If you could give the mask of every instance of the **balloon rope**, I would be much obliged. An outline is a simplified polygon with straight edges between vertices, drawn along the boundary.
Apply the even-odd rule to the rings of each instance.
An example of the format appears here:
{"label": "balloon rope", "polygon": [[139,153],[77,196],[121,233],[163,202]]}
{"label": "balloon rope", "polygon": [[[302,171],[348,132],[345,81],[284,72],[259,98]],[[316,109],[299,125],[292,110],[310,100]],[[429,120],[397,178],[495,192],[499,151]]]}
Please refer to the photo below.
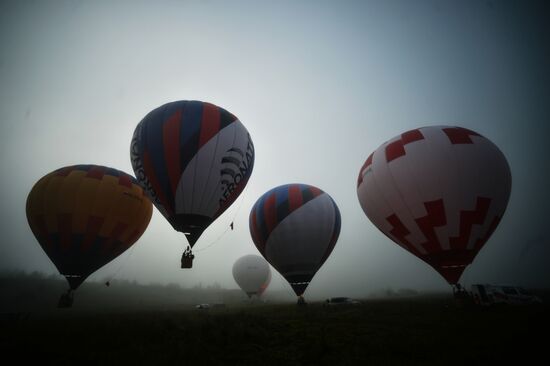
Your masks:
{"label": "balloon rope", "polygon": [[[228,226],[217,238],[206,246],[202,248],[196,250],[192,250],[196,253],[201,252],[211,247],[215,244],[230,230],[230,226]],[[247,184],[244,189],[241,196],[242,196],[236,211],[234,215],[232,217],[230,223],[233,223],[240,210],[246,194],[248,186],[248,184]]]}
{"label": "balloon rope", "polygon": [[192,251],[195,253],[201,252],[211,247],[219,241],[227,232],[231,228],[227,227],[224,232],[220,234],[217,238],[206,246],[205,247]]}
{"label": "balloon rope", "polygon": [[[291,286],[290,285],[290,289],[289,286],[284,285],[285,291],[286,289],[287,295],[288,293],[290,297],[295,298],[297,297]],[[283,280],[286,281],[286,279]]]}
{"label": "balloon rope", "polygon": [[108,282],[112,281],[127,264],[130,258],[134,252],[136,246],[132,245],[127,256],[126,257],[120,264],[117,269],[111,276],[107,276],[106,281],[104,282]]}

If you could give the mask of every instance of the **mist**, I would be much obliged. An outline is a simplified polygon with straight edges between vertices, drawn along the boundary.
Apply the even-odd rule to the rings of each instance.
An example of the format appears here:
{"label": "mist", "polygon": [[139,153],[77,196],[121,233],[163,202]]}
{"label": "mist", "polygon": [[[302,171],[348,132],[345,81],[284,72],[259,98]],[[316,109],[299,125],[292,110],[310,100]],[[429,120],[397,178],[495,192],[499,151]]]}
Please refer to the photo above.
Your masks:
{"label": "mist", "polygon": [[[203,100],[219,105],[237,116],[249,131],[257,151],[253,174],[242,196],[205,232],[194,248],[196,256],[193,270],[180,270],[178,261],[187,242],[155,208],[148,230],[128,251],[93,274],[86,282],[135,281],[139,284],[175,284],[184,288],[218,285],[229,290],[238,288],[231,274],[232,265],[241,255],[259,254],[250,237],[248,218],[251,207],[262,194],[278,185],[297,182],[315,185],[331,195],[342,213],[342,231],[332,254],[310,283],[305,296],[315,299],[337,296],[364,297],[388,288],[450,292],[448,284],[431,267],[390,241],[365,216],[356,197],[356,179],[364,160],[383,142],[407,130],[428,125],[456,125],[476,131],[494,142],[505,155],[512,170],[512,194],[500,225],[462,277],[461,282],[516,284],[534,288],[550,287],[550,238],[546,229],[550,199],[547,142],[549,134],[550,40],[547,22],[549,13],[544,2],[364,1],[127,1],[0,1],[0,120],[1,212],[0,271],[36,272],[61,277],[30,232],[25,215],[26,197],[37,179],[58,168],[75,164],[100,164],[132,173],[129,151],[133,129],[149,111],[167,102],[178,100]],[[293,293],[285,280],[274,269],[272,282],[266,293]]]}

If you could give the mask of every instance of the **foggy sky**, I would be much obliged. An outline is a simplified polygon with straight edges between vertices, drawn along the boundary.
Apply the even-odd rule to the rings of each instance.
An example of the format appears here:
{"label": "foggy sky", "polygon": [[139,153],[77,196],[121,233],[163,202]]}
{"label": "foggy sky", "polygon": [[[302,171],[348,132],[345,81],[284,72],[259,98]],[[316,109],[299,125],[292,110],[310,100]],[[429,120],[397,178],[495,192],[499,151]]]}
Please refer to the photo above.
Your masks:
{"label": "foggy sky", "polygon": [[[196,245],[194,270],[181,270],[178,263],[186,240],[155,210],[148,230],[131,249],[90,277],[91,281],[114,277],[146,283],[178,283],[184,286],[217,283],[227,288],[237,288],[230,271],[233,263],[244,254],[258,254],[248,230],[248,213],[258,197],[276,185],[297,182],[315,185],[334,197],[342,216],[342,230],[336,248],[307,289],[307,297],[361,296],[386,287],[449,291],[447,283],[429,266],[387,239],[365,216],[356,197],[356,180],[360,168],[370,153],[387,140],[407,130],[428,125],[456,125],[471,129],[492,140],[505,154],[512,171],[513,185],[508,208],[497,230],[462,277],[463,284],[485,282],[550,287],[550,234],[546,231],[550,199],[548,163],[550,74],[549,33],[546,23],[549,13],[542,2],[474,1],[128,1],[0,1],[0,108],[1,224],[0,270],[57,272],[32,235],[25,217],[25,199],[37,179],[62,166],[82,163],[106,165],[133,174],[129,157],[130,138],[137,123],[151,110],[170,101],[191,99],[212,102],[238,116],[250,133],[256,148],[255,167],[246,190],[230,209],[210,227]],[[292,291],[279,274],[274,273],[271,289]],[[230,221],[235,220],[235,231],[226,231]]]}

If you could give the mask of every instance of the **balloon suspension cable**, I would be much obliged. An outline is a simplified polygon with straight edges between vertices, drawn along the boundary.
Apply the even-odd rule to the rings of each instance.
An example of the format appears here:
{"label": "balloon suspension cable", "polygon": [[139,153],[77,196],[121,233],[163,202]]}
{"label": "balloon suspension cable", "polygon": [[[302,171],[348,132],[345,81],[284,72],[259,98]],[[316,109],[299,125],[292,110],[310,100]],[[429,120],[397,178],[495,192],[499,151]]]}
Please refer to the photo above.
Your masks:
{"label": "balloon suspension cable", "polygon": [[111,283],[120,272],[127,264],[135,249],[135,245],[132,245],[127,256],[126,257],[111,276],[107,276],[104,282],[105,286],[109,287]]}
{"label": "balloon suspension cable", "polygon": [[183,254],[183,256],[187,256],[189,257],[193,255],[193,253],[191,245],[187,244],[185,247]]}
{"label": "balloon suspension cable", "polygon": [[240,198],[240,201],[238,205],[234,215],[231,218],[231,219],[230,223],[222,233],[213,241],[209,243],[209,244],[202,248],[194,250],[195,253],[201,252],[208,249],[217,243],[225,235],[228,231],[233,230],[233,227],[234,221],[240,210],[245,197],[248,186],[247,184],[244,189]]}
{"label": "balloon suspension cable", "polygon": [[[289,283],[288,286],[284,286],[284,287],[286,291],[289,295],[289,296],[294,297],[292,298],[298,297],[290,285]],[[288,283],[285,278],[285,280],[284,281]],[[303,293],[302,294],[303,296]]]}

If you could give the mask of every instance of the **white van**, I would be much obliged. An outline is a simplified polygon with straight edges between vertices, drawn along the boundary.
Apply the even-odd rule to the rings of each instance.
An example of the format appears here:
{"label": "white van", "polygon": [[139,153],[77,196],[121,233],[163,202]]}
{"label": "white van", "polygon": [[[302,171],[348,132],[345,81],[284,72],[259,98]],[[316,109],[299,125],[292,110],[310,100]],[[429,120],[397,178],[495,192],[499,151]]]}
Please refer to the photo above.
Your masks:
{"label": "white van", "polygon": [[483,284],[475,284],[471,286],[471,295],[475,304],[486,306],[500,304],[509,304],[516,305],[540,303],[542,302],[540,298],[530,293],[522,287],[514,286],[507,286]]}

